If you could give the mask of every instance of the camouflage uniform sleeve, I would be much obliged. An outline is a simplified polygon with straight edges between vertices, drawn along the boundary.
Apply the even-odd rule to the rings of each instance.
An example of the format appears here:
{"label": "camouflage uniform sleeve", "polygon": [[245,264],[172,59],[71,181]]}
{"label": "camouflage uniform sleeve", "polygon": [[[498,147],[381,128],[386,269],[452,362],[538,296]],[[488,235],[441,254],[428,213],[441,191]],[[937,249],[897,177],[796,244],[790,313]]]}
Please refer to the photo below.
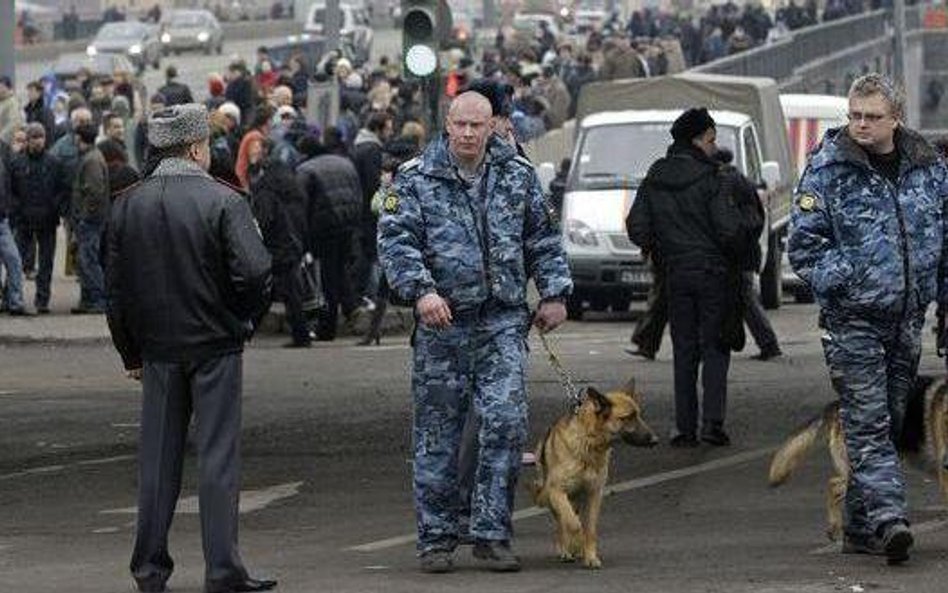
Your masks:
{"label": "camouflage uniform sleeve", "polygon": [[788,244],[788,255],[793,269],[809,286],[818,298],[824,298],[834,294],[843,289],[853,274],[852,266],[843,253],[839,245],[834,228],[833,215],[825,198],[825,192],[819,177],[807,168],[795,193],[791,214],[791,226]]}
{"label": "camouflage uniform sleeve", "polygon": [[424,250],[426,242],[426,233],[420,205],[412,186],[414,176],[399,174],[391,193],[383,200],[382,211],[378,226],[378,241],[379,259],[390,286],[402,300],[413,303],[424,294],[436,290],[436,285],[425,263]]}
{"label": "camouflage uniform sleeve", "polygon": [[541,298],[564,297],[571,293],[573,284],[564,248],[555,215],[544,194],[540,183],[531,165],[528,180],[529,187],[527,193],[526,218],[524,228],[524,252],[526,269],[529,275],[533,278]]}
{"label": "camouflage uniform sleeve", "polygon": [[939,163],[938,168],[940,196],[942,207],[942,238],[943,239],[939,270],[937,303],[941,310],[948,310],[948,161],[943,160]]}

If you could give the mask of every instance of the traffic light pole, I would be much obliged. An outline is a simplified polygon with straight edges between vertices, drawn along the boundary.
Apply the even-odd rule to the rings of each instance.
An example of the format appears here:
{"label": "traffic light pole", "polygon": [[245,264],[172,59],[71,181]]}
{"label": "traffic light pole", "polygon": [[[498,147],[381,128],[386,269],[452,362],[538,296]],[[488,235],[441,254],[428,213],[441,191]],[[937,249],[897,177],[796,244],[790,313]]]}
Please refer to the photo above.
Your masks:
{"label": "traffic light pole", "polygon": [[0,75],[4,75],[9,77],[11,81],[15,84],[15,58],[14,39],[16,18],[13,0],[7,1],[0,1]]}
{"label": "traffic light pole", "polygon": [[331,49],[336,49],[340,47],[340,27],[341,17],[339,0],[326,0],[325,33],[327,40],[328,47]]}

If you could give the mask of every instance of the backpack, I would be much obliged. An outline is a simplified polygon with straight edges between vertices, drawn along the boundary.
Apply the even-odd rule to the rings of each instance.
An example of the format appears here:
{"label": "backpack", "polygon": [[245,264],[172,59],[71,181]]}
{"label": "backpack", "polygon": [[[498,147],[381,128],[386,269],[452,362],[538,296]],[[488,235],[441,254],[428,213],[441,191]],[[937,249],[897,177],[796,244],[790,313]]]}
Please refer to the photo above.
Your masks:
{"label": "backpack", "polygon": [[728,261],[742,271],[758,271],[760,266],[762,256],[759,240],[765,224],[764,210],[754,187],[733,166],[721,166],[717,172],[718,184],[718,192],[711,204],[712,218],[715,222],[718,243]]}

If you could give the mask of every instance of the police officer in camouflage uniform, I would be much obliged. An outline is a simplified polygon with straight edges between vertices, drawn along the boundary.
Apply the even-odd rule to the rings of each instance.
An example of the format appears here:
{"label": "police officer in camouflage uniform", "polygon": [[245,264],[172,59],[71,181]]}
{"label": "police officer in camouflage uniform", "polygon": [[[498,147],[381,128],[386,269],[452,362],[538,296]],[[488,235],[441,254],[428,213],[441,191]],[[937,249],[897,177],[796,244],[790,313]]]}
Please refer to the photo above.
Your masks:
{"label": "police officer in camouflage uniform", "polygon": [[508,144],[491,135],[491,104],[480,93],[464,92],[452,102],[446,122],[446,134],[431,143],[421,156],[401,166],[392,194],[385,199],[378,233],[380,259],[390,285],[402,299],[415,303],[417,326],[413,339],[414,459],[414,489],[421,568],[428,573],[453,570],[453,553],[459,538],[458,448],[468,405],[480,415],[479,452],[470,529],[475,540],[474,557],[494,571],[517,571],[521,564],[510,548],[510,491],[515,488],[526,437],[527,404],[525,387],[526,339],[531,319],[526,302],[527,280],[533,278],[542,300],[532,323],[542,331],[552,330],[565,320],[565,298],[573,288],[560,238],[533,167]]}
{"label": "police officer in camouflage uniform", "polygon": [[849,126],[830,131],[811,158],[800,182],[792,212],[789,257],[795,271],[808,283],[820,304],[824,351],[833,385],[838,394],[851,471],[845,498],[844,552],[885,555],[890,563],[904,562],[914,541],[908,526],[904,478],[893,440],[902,423],[907,396],[916,373],[920,355],[920,337],[927,306],[936,298],[944,304],[945,208],[948,197],[948,171],[931,146],[917,133],[902,126],[903,100],[897,89],[883,76],[871,73],[856,80],[849,91]]}

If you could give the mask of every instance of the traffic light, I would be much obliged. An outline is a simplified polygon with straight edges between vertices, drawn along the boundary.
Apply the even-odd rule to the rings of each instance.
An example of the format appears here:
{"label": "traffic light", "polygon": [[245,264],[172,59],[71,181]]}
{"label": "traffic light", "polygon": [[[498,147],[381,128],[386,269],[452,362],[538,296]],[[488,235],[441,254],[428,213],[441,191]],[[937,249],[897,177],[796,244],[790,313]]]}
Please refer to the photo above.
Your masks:
{"label": "traffic light", "polygon": [[446,0],[402,0],[403,64],[407,73],[414,78],[425,78],[435,73],[438,66],[438,52],[450,33],[452,18]]}

